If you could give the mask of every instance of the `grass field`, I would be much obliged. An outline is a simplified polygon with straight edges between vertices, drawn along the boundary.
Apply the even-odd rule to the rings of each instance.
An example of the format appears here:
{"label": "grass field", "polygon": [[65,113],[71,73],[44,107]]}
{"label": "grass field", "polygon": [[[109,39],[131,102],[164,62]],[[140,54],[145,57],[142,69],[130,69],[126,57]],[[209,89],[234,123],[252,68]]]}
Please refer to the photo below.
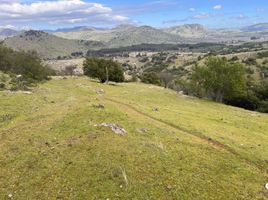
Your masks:
{"label": "grass field", "polygon": [[[117,199],[184,200],[223,199],[264,200],[268,198],[268,192],[264,186],[268,181],[268,115],[244,110],[215,103],[179,95],[172,91],[153,86],[133,83],[114,85],[103,85],[83,77],[60,80],[52,80],[38,87],[32,94],[16,93],[1,91],[0,96],[0,199],[73,199],[77,200],[92,199],[112,200]],[[123,136],[117,135],[108,128],[97,126],[102,123],[115,123],[121,126],[127,131],[127,135]],[[105,109],[98,109],[94,105],[102,104]],[[95,92],[100,89],[104,89],[103,95]]]}

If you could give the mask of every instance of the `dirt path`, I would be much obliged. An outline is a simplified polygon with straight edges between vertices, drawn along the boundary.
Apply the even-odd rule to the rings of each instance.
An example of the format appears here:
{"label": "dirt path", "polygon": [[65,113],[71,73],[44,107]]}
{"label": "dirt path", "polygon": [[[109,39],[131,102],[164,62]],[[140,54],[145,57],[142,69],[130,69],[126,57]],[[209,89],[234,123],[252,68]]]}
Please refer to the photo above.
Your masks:
{"label": "dirt path", "polygon": [[224,150],[233,155],[244,162],[244,163],[248,165],[253,166],[259,170],[264,173],[267,173],[265,169],[257,164],[246,158],[241,155],[233,149],[227,145],[219,142],[209,137],[204,135],[203,133],[196,131],[187,130],[187,129],[165,121],[149,115],[128,104],[109,98],[105,98],[105,100],[115,104],[123,106],[125,111],[128,110],[132,112],[134,112],[142,117],[145,117],[153,122],[156,122],[162,124],[162,125],[170,127],[178,131],[191,135],[200,139],[208,143],[214,147],[218,149]]}

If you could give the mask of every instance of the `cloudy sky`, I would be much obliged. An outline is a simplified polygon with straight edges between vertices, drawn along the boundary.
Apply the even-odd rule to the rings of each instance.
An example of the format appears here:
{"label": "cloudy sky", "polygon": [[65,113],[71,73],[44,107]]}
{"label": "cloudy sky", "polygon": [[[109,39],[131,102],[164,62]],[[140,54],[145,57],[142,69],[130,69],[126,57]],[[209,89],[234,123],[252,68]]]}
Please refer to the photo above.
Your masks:
{"label": "cloudy sky", "polygon": [[112,27],[121,24],[149,25],[157,27],[168,27],[182,24],[199,23],[213,28],[232,27],[241,27],[257,23],[268,22],[268,0],[146,0],[126,0],[122,1],[118,0],[46,0],[0,0],[0,28],[7,27],[27,28],[48,29],[52,29],[66,27],[81,26],[81,25],[101,27]]}

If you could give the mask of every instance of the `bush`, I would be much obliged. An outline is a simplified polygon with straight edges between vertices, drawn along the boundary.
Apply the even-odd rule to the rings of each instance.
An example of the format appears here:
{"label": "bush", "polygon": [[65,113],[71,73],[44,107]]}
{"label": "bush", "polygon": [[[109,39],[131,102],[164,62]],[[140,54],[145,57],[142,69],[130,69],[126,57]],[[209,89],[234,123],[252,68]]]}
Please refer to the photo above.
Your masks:
{"label": "bush", "polygon": [[0,90],[5,89],[5,85],[6,87],[5,83],[0,83]]}
{"label": "bush", "polygon": [[242,108],[250,110],[256,110],[259,106],[259,99],[257,97],[253,96],[239,96],[237,97],[233,97],[229,99],[226,99],[225,102],[226,104]]}
{"label": "bush", "polygon": [[[0,45],[0,71],[3,71],[4,73],[11,74],[19,75],[20,77],[20,82],[23,82],[22,81],[28,85],[39,82],[44,80],[48,80],[50,75],[54,75],[55,73],[54,71],[46,66],[43,65],[41,59],[38,57],[36,52],[34,52],[14,51],[6,47]],[[17,80],[13,82],[18,84]]]}
{"label": "bush", "polygon": [[229,62],[226,58],[214,57],[208,57],[205,63],[206,66],[202,67],[197,66],[193,71],[191,78],[193,86],[204,89],[206,92],[207,97],[212,97],[215,101],[219,102],[223,102],[223,99],[241,95],[244,91],[246,86],[245,83],[245,71],[244,66],[238,63]]}
{"label": "bush", "polygon": [[268,101],[264,101],[260,102],[260,104],[257,110],[257,111],[265,113],[268,113]]}
{"label": "bush", "polygon": [[123,71],[122,66],[118,64],[118,63],[111,60],[108,60],[96,58],[87,58],[84,62],[84,68],[83,66],[84,72],[84,74],[90,77],[100,79],[98,80],[102,83],[110,81],[117,82],[123,82],[124,80],[124,75]]}
{"label": "bush", "polygon": [[252,65],[250,66],[254,65],[257,65],[257,63],[256,59],[252,58],[249,58],[243,61],[243,63],[245,63],[247,65]]}
{"label": "bush", "polygon": [[151,73],[146,73],[142,74],[141,79],[142,82],[148,84],[150,84],[159,85],[160,87],[161,83],[160,78],[158,74],[154,72],[149,72]]}

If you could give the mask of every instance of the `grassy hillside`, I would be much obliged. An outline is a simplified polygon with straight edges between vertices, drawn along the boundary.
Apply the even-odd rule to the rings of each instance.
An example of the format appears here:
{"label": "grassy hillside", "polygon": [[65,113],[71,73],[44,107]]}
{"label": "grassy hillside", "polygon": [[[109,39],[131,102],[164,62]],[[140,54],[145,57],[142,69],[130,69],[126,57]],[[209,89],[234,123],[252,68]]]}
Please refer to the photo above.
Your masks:
{"label": "grassy hillside", "polygon": [[170,34],[158,29],[148,26],[143,26],[139,27],[128,25],[124,25],[111,29],[105,30],[91,29],[87,29],[75,31],[67,32],[59,32],[53,33],[57,36],[69,39],[78,39],[98,41],[104,42],[109,47],[116,47],[129,46],[133,45],[146,43],[150,44],[173,43],[177,43],[182,41],[180,37]]}
{"label": "grassy hillside", "polygon": [[90,49],[97,49],[103,46],[103,44],[98,42],[89,41],[71,40],[61,38],[41,31],[35,31],[32,30],[25,32],[18,36],[7,38],[4,42],[5,45],[16,50],[26,50],[24,51],[35,50],[43,58],[56,58],[59,56],[71,56],[72,53],[77,52],[81,52],[85,53]]}
{"label": "grassy hillside", "polygon": [[[179,95],[172,91],[148,85],[138,84],[102,85],[85,78],[72,78],[74,79],[53,80],[41,85],[32,94],[0,92],[0,185],[0,199],[6,199],[10,196],[15,199],[191,199],[249,199],[268,199],[268,192],[264,186],[268,181],[267,167],[268,163],[267,157],[268,153],[268,115],[261,114],[210,102]],[[115,123],[123,127],[128,133],[124,136],[117,135],[108,128],[99,126],[102,123]],[[102,104],[105,109],[97,108],[97,104]],[[101,88],[104,92],[99,94]]]}

